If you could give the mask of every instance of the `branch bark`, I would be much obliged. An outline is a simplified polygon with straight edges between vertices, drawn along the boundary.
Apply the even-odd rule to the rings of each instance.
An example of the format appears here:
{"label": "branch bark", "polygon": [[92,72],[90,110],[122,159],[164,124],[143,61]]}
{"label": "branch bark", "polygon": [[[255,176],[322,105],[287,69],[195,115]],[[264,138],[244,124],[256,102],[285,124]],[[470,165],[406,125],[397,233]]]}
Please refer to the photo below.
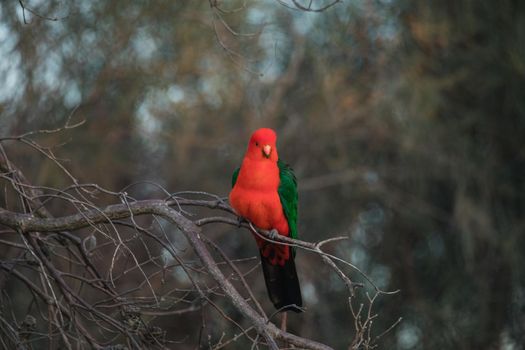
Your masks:
{"label": "branch bark", "polygon": [[[36,232],[45,233],[75,230],[97,224],[109,222],[113,220],[128,218],[134,216],[149,214],[162,217],[179,227],[193,248],[207,270],[225,293],[237,310],[243,314],[254,326],[257,331],[265,340],[271,349],[278,349],[276,339],[301,348],[325,350],[332,349],[327,345],[282,331],[250,306],[220,270],[207,248],[204,241],[201,237],[202,233],[201,228],[192,221],[185,217],[178,211],[170,207],[168,202],[161,200],[144,200],[130,203],[110,205],[104,208],[87,210],[73,215],[54,218],[40,218],[27,214],[17,213],[0,208],[0,223],[22,233]],[[193,205],[195,201],[176,200],[177,205]],[[218,206],[216,202],[209,202],[209,206]],[[223,209],[228,209],[224,204]]]}

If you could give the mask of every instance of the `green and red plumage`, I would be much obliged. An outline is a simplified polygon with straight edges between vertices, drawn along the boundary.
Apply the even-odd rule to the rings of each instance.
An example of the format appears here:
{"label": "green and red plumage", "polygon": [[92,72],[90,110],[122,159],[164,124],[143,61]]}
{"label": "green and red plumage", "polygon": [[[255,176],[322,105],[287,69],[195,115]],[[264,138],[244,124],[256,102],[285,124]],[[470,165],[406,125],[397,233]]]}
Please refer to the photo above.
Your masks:
{"label": "green and red plumage", "polygon": [[[296,179],[292,169],[285,163],[279,159],[276,146],[276,135],[274,131],[265,127],[254,132],[251,137],[241,167],[234,172],[232,180],[232,190],[229,197],[231,205],[238,214],[253,223],[257,227],[268,230],[273,230],[282,235],[297,239],[297,212],[298,196]],[[281,311],[292,310],[297,312],[301,311],[302,301],[300,288],[295,266],[293,249],[286,245],[271,243],[255,235],[256,240],[260,251],[262,267],[269,296],[275,307]]]}

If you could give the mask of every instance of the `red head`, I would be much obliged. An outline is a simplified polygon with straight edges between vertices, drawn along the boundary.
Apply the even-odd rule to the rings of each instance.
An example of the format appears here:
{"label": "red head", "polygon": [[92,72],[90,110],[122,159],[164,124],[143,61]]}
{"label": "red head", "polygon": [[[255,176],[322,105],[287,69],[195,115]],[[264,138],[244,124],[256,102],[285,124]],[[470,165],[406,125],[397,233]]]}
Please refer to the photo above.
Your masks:
{"label": "red head", "polygon": [[252,135],[250,139],[247,151],[246,156],[254,160],[271,160],[277,163],[278,157],[276,145],[276,134],[274,130],[267,128],[262,128],[255,131]]}

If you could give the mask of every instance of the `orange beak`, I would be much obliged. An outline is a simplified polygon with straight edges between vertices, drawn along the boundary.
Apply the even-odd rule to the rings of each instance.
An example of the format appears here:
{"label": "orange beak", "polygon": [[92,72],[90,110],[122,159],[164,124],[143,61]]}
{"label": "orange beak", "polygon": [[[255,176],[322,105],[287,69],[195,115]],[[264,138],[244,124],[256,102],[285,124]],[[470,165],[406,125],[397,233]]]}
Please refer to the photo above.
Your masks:
{"label": "orange beak", "polygon": [[264,145],[263,148],[263,153],[266,158],[269,158],[272,150],[272,147],[269,145]]}

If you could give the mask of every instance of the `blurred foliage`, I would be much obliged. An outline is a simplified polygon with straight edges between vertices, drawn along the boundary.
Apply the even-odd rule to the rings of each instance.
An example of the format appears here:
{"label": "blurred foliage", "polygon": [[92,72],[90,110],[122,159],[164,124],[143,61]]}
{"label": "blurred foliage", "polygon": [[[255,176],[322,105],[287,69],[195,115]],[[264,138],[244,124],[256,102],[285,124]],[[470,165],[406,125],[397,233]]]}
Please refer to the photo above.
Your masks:
{"label": "blurred foliage", "polygon": [[[220,1],[222,12],[205,1],[128,2],[124,1],[34,1],[23,2],[27,7],[47,19],[36,16],[13,0],[0,5],[0,137],[62,126],[70,115],[73,123],[86,119],[84,126],[58,134],[42,134],[38,141],[56,147],[55,152],[82,182],[97,183],[114,191],[140,180],[156,181],[170,190],[203,190],[226,196],[232,171],[240,162],[250,132],[264,125],[277,129],[281,157],[294,166],[300,182],[300,236],[314,241],[338,233],[349,234],[352,243],[340,245],[337,252],[365,270],[381,287],[403,291],[378,306],[380,330],[402,315],[404,321],[386,341],[385,349],[489,349],[523,345],[525,323],[524,274],[525,188],[525,15],[524,2],[384,0],[345,1],[319,14],[292,10],[274,1]],[[310,261],[307,253],[298,254],[298,263],[309,315],[292,317],[292,331],[309,335],[322,333],[319,338],[341,349],[353,335],[340,281],[320,280],[318,261]],[[10,149],[32,183],[63,188],[69,184],[28,148]],[[251,237],[240,238],[237,231],[213,232],[232,255],[245,258],[256,253]],[[187,333],[194,338],[198,330],[188,329],[188,319],[175,318],[169,322],[168,337],[180,339]],[[155,196],[154,189],[142,185],[139,197]]]}

